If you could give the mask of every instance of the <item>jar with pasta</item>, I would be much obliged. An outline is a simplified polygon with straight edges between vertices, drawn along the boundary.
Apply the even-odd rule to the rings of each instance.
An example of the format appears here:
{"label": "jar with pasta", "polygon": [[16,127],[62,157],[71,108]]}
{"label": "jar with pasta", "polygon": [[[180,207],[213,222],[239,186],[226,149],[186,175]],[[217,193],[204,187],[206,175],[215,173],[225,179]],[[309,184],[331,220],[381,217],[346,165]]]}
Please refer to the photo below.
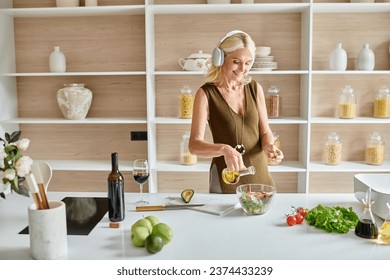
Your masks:
{"label": "jar with pasta", "polygon": [[380,165],[384,163],[384,157],[385,143],[382,136],[379,133],[375,132],[371,134],[370,133],[368,140],[367,147],[366,145],[365,161],[367,164],[374,165]]}
{"label": "jar with pasta", "polygon": [[192,154],[189,150],[189,143],[190,133],[187,131],[183,134],[182,139],[182,140],[180,144],[180,160],[181,164],[186,165],[192,165],[197,163],[197,156]]}
{"label": "jar with pasta", "polygon": [[377,118],[390,118],[390,88],[386,86],[382,86],[378,91],[378,93],[375,98],[374,105],[374,117]]}
{"label": "jar with pasta", "polygon": [[351,119],[356,117],[356,107],[357,103],[353,88],[349,85],[346,85],[342,90],[340,95],[338,107],[338,117],[340,118],[347,119]]}
{"label": "jar with pasta", "polygon": [[187,86],[183,86],[180,90],[179,101],[179,117],[182,118],[188,119],[192,118],[193,106],[194,101],[194,97],[192,94],[192,90],[191,88]]}
{"label": "jar with pasta", "polygon": [[340,142],[340,138],[338,134],[335,132],[333,132],[328,135],[327,143],[326,141],[323,154],[323,161],[325,164],[332,165],[338,165],[341,163],[342,147],[342,143]]}
{"label": "jar with pasta", "polygon": [[270,118],[280,118],[281,116],[281,98],[280,93],[279,95],[280,90],[277,86],[273,85],[271,85],[268,90],[268,93],[266,98],[267,110],[269,119]]}

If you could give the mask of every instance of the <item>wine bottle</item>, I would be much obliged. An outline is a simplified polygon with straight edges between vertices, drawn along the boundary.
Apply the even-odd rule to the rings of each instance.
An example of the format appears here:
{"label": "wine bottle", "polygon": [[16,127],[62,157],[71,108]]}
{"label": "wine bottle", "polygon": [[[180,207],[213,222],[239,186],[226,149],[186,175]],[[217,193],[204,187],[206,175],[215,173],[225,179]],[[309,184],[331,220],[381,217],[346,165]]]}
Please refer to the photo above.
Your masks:
{"label": "wine bottle", "polygon": [[223,181],[227,184],[235,184],[239,182],[241,176],[250,175],[251,175],[255,174],[256,170],[252,165],[244,170],[240,171],[231,171],[226,168],[222,170],[222,177]]}
{"label": "wine bottle", "polygon": [[109,217],[110,221],[117,222],[124,220],[125,216],[124,190],[124,179],[118,168],[118,153],[115,152],[111,154],[112,170],[108,177],[108,205]]}

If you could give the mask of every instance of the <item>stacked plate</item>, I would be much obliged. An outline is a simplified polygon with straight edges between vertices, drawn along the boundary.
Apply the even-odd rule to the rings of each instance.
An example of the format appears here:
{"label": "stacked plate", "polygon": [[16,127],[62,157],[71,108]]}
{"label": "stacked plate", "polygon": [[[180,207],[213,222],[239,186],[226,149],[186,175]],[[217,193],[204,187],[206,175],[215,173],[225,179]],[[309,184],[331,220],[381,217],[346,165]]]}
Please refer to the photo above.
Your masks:
{"label": "stacked plate", "polygon": [[271,47],[265,46],[257,46],[256,49],[255,56],[255,60],[251,69],[251,70],[256,71],[271,71],[277,69],[277,62],[274,61],[274,56],[271,56]]}

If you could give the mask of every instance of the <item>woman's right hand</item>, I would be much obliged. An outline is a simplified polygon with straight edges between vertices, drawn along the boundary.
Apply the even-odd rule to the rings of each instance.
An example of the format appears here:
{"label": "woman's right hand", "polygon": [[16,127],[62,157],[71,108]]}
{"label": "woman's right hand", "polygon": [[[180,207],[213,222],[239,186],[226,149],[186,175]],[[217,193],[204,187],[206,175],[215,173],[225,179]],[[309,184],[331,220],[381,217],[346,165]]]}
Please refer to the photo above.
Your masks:
{"label": "woman's right hand", "polygon": [[223,149],[223,154],[226,165],[229,171],[240,171],[246,169],[246,168],[243,161],[242,155],[234,148],[229,145],[225,145]]}

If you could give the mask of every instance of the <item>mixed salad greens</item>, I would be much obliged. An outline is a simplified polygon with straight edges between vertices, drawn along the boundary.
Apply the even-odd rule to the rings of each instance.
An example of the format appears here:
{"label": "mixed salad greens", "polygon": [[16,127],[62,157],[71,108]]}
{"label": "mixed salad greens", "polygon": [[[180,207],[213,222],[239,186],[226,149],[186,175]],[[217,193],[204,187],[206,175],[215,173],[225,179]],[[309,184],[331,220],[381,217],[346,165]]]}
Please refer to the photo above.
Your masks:
{"label": "mixed salad greens", "polygon": [[338,206],[331,207],[329,206],[324,206],[320,204],[311,210],[307,211],[306,219],[309,225],[322,229],[328,232],[341,233],[347,233],[350,229],[354,229],[359,221],[359,217],[357,215],[353,210],[352,207],[346,208]]}
{"label": "mixed salad greens", "polygon": [[245,212],[250,215],[256,215],[265,213],[269,206],[273,195],[273,193],[261,192],[243,192],[239,198],[239,200]]}

